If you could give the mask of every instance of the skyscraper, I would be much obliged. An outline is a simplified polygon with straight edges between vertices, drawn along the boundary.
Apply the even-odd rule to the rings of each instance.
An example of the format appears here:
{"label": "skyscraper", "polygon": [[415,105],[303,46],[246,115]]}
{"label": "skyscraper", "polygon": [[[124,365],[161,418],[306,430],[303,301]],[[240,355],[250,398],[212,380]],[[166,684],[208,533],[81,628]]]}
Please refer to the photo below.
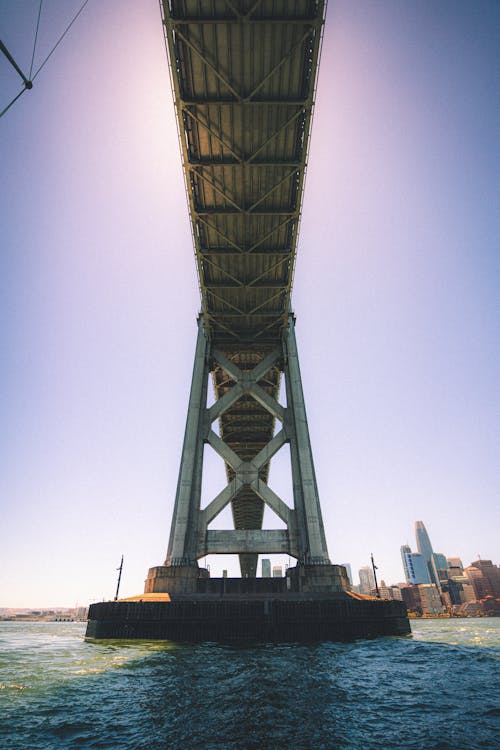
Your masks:
{"label": "skyscraper", "polygon": [[433,553],[432,558],[432,562],[434,573],[438,583],[442,581],[447,581],[448,577],[447,571],[448,567],[447,559],[444,554],[438,553]]}
{"label": "skyscraper", "polygon": [[372,569],[368,566],[364,566],[359,569],[360,593],[369,595],[375,587],[375,581]]}
{"label": "skyscraper", "polygon": [[265,578],[270,578],[271,576],[271,563],[270,559],[268,559],[264,558],[263,560],[262,558],[262,577]]}
{"label": "skyscraper", "polygon": [[426,563],[422,554],[411,552],[409,547],[406,545],[401,548],[401,552],[403,561],[403,565],[407,583],[410,585],[427,584],[431,583],[431,581]]}
{"label": "skyscraper", "polygon": [[421,521],[415,521],[415,530],[417,549],[423,558],[429,574],[430,582],[439,585],[439,580],[436,575],[435,571],[435,567],[433,559],[433,549],[427,532],[423,522]]}
{"label": "skyscraper", "polygon": [[403,545],[400,549],[405,577],[408,584],[410,583],[409,578],[409,574],[406,557],[406,554],[411,554],[411,549],[409,545]]}

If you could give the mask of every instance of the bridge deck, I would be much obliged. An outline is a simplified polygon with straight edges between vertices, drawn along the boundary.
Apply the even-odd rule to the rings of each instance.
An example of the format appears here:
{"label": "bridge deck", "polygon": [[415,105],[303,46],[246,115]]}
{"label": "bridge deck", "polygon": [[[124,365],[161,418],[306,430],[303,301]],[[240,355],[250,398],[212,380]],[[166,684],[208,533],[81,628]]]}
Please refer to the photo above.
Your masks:
{"label": "bridge deck", "polygon": [[185,0],[164,5],[166,36],[169,50],[199,277],[204,315],[216,344],[278,339],[288,311],[294,264],[322,20],[322,4],[305,0],[269,0],[238,2]]}

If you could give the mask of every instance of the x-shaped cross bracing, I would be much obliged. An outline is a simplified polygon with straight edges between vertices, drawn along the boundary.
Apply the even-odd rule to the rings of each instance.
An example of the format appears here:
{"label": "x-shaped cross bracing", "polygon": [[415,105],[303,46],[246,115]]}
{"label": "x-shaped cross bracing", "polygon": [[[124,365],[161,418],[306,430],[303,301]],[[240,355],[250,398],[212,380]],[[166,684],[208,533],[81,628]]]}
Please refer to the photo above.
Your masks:
{"label": "x-shaped cross bracing", "polygon": [[[211,345],[205,332],[203,318],[199,319],[195,359],[181,463],[166,565],[191,565],[207,554],[231,553],[255,555],[274,552],[289,554],[305,562],[316,564],[329,563],[308,430],[294,330],[294,319],[290,314],[288,328],[278,346],[250,370],[243,370],[216,347]],[[264,446],[260,440],[258,452],[242,459],[224,439],[227,434],[224,415],[230,420],[232,408],[240,399],[246,399],[243,413],[254,414],[260,419],[263,415],[252,409],[252,399],[263,407],[269,414],[268,426],[276,418],[282,427]],[[254,526],[227,530],[214,530],[207,528],[227,505],[241,495],[250,510],[254,499],[260,498],[286,525],[286,529],[262,530],[257,516],[253,520]],[[208,442],[228,467],[228,484],[205,508],[201,509],[201,492],[204,446]],[[289,443],[293,486],[293,508],[288,506],[264,481],[267,465],[285,443]],[[209,372],[219,367],[226,375],[217,387],[226,390],[213,405],[207,408],[207,391]],[[285,377],[287,397],[286,409],[264,386],[271,372],[272,392],[276,394],[275,370],[283,371]],[[222,417],[222,437],[212,429],[213,422]]]}
{"label": "x-shaped cross bracing", "polygon": [[206,433],[205,439],[234,472],[235,476],[223,490],[200,512],[199,531],[203,536],[208,526],[232,500],[244,486],[250,487],[276,514],[285,523],[291,532],[295,528],[295,513],[259,476],[260,471],[287,441],[285,425],[251,461],[242,460],[211,428],[212,423],[230,409],[242,396],[250,395],[284,425],[286,413],[286,409],[262,387],[258,384],[275,364],[282,354],[280,349],[275,349],[251,371],[243,371],[216,349],[211,355],[236,384],[206,411],[205,427]]}
{"label": "x-shaped cross bracing", "polygon": [[198,215],[196,219],[208,228],[208,229],[213,231],[225,240],[236,250],[243,255],[252,253],[276,232],[280,230],[295,219],[295,216],[291,216],[285,219],[280,222],[262,237],[261,237],[250,247],[246,249],[242,247],[233,241],[219,229],[214,225]]}
{"label": "x-shaped cross bracing", "polygon": [[[245,156],[237,153],[224,134],[216,131],[210,122],[203,119],[188,106],[184,106],[183,112],[205,130],[227,150],[234,156],[236,162],[218,164],[213,162],[210,164],[187,164],[188,169],[192,168],[195,171],[206,166],[220,166],[224,167],[233,166],[259,166],[259,162],[255,163],[255,159],[262,150],[281,134],[296,120],[305,113],[305,105],[301,104],[296,112],[292,115],[267,137],[252,154]],[[301,167],[300,162],[297,162],[291,166]],[[273,166],[281,166],[279,162],[274,162]]]}
{"label": "x-shaped cross bracing", "polygon": [[199,49],[177,26],[175,33],[216,77],[235,97],[237,102],[250,102],[257,92],[264,86],[266,82],[276,74],[280,69],[292,56],[297,49],[302,45],[304,41],[314,33],[315,29],[314,24],[311,24],[298,40],[289,49],[273,67],[249,93],[243,94],[239,92],[236,86],[225,73],[221,73],[220,66],[208,59],[206,53]]}

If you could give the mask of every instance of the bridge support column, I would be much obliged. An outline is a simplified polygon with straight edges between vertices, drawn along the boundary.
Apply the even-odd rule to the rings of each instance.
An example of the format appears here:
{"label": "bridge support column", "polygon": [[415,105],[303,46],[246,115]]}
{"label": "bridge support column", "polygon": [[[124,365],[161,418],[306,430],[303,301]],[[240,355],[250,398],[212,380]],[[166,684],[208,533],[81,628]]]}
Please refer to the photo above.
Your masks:
{"label": "bridge support column", "polygon": [[289,327],[284,339],[284,366],[287,400],[287,418],[286,427],[290,444],[294,501],[297,514],[297,521],[300,537],[300,552],[299,563],[306,565],[330,565],[320,505],[304,399],[295,332],[295,316],[289,315]]}
{"label": "bridge support column", "polygon": [[300,553],[297,566],[287,571],[287,589],[296,592],[326,592],[349,590],[350,586],[345,568],[330,563],[323,523],[304,399],[295,332],[295,318],[290,314],[288,329],[284,337],[284,369],[287,399],[287,408],[286,429],[290,445],[294,503],[297,519]]}
{"label": "bridge support column", "polygon": [[[208,571],[199,568],[197,560],[209,554],[238,554],[244,566],[251,558],[255,572],[258,554],[287,554],[297,559],[298,567],[288,570],[287,583],[289,591],[340,591],[348,587],[342,569],[330,564],[322,518],[305,407],[294,327],[294,318],[291,314],[282,341],[273,349],[262,352],[260,360],[250,368],[241,368],[224,352],[210,346],[201,316],[198,325],[198,334],[184,441],[167,556],[164,565],[150,568],[144,592],[195,593],[199,588],[198,579],[208,576]],[[272,420],[267,438],[259,443],[253,452],[240,454],[238,444],[229,445],[224,439],[224,430],[218,435],[210,426],[225,415],[240,414],[242,399],[246,410],[253,399],[258,408],[283,426],[273,435]],[[240,497],[242,491],[249,506],[267,504],[286,525],[286,529],[265,530],[261,528],[262,514],[254,516],[254,526],[237,526],[234,530],[208,528],[225,507]],[[209,443],[225,464],[228,482],[215,498],[201,506],[204,443]],[[267,480],[269,465],[274,455],[289,443],[293,484],[293,502],[286,502],[273,491]],[[211,370],[225,373],[226,391],[207,409],[208,378]],[[288,407],[283,407],[277,400],[280,373],[284,373]],[[275,375],[274,386],[269,386],[271,373]]]}
{"label": "bridge support column", "polygon": [[208,376],[209,372],[208,357],[209,344],[206,335],[201,315],[198,320],[198,331],[191,387],[179,475],[169,541],[167,555],[164,565],[150,568],[145,584],[145,593],[166,592],[192,593],[196,591],[197,578],[209,576],[207,571],[198,567],[196,551],[198,523],[201,494],[204,441],[204,417],[206,408]]}

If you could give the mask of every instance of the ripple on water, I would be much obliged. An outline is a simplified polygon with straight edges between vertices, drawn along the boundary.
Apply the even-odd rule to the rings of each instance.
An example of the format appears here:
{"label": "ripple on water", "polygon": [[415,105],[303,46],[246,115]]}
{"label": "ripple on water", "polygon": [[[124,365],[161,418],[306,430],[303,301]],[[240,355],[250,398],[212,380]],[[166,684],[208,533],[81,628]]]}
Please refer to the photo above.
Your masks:
{"label": "ripple on water", "polygon": [[25,624],[9,630],[0,625],[0,672],[4,688],[0,693],[0,747],[4,750],[52,750],[56,748],[93,748],[127,750],[273,750],[277,748],[341,750],[431,750],[493,750],[499,713],[496,694],[498,679],[492,665],[498,657],[498,622],[454,623],[430,621],[413,624],[414,638],[391,638],[347,644],[291,645],[263,645],[252,648],[232,648],[209,644],[179,647],[167,643],[121,642],[86,643],[83,639],[84,625],[69,623],[32,629]]}

